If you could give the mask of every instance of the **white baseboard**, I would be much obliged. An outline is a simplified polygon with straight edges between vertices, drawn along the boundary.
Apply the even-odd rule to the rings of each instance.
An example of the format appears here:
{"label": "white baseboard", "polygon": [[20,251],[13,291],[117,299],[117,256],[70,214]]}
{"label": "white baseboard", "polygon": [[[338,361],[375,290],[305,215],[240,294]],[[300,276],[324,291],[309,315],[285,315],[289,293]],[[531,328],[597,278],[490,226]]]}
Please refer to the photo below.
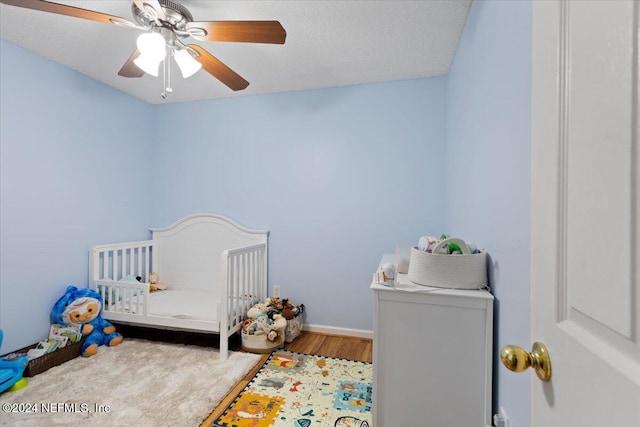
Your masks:
{"label": "white baseboard", "polygon": [[373,331],[365,330],[352,329],[329,326],[308,324],[304,324],[302,330],[304,331],[320,333],[332,335],[346,336],[369,339],[373,339]]}

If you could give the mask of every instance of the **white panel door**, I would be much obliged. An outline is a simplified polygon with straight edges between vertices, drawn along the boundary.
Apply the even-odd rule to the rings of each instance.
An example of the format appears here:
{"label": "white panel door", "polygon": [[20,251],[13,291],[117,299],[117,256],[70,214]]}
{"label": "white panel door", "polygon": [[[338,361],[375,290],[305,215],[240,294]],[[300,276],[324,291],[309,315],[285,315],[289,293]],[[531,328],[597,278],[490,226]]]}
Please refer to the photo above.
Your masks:
{"label": "white panel door", "polygon": [[565,426],[640,426],[640,291],[638,286],[640,271],[640,168],[638,84],[639,4],[631,0],[599,1],[553,1],[533,1],[532,146],[532,340],[546,343],[551,358],[552,380],[545,384],[532,374],[532,427]]}

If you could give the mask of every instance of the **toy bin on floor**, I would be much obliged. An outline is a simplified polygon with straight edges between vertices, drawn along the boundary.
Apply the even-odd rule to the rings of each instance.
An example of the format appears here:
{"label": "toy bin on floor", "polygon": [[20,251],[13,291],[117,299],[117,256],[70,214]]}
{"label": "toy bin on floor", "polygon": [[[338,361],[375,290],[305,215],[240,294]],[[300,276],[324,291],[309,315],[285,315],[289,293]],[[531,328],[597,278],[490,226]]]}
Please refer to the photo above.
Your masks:
{"label": "toy bin on floor", "polygon": [[[50,353],[47,353],[34,359],[30,360],[28,365],[24,372],[24,377],[32,377],[46,371],[51,368],[60,365],[81,355],[81,349],[85,339],[82,340],[61,348],[59,348]],[[30,346],[17,351],[26,353],[30,349],[36,348],[37,344],[34,344]]]}
{"label": "toy bin on floor", "polygon": [[282,334],[274,341],[269,341],[265,334],[253,335],[242,332],[241,334],[242,344],[242,349],[249,352],[256,353],[270,353],[275,349],[283,347],[286,335]]}
{"label": "toy bin on floor", "polygon": [[302,330],[303,326],[303,320],[304,304],[300,304],[298,307],[299,309],[295,316],[291,319],[287,321],[287,325],[285,331],[285,342],[289,343],[293,342],[300,334]]}

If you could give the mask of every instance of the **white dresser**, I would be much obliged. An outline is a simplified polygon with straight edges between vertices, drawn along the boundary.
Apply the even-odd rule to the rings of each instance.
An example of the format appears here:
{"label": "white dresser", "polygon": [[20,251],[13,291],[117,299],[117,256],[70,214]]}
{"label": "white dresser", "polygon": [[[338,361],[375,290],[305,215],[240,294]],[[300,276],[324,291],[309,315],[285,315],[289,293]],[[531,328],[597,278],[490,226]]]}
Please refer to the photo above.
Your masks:
{"label": "white dresser", "polygon": [[[409,281],[405,274],[400,274],[394,287],[371,283],[374,296],[373,337],[373,427],[491,427],[492,380],[493,297],[488,291],[444,289],[416,285]],[[384,255],[382,263],[394,259],[393,255]]]}

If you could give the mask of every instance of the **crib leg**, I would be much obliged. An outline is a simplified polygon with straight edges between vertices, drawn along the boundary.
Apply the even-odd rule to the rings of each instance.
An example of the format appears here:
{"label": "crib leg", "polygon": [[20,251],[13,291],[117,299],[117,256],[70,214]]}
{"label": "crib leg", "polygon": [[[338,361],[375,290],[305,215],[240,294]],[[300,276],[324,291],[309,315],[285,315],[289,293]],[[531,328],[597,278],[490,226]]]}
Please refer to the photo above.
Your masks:
{"label": "crib leg", "polygon": [[229,338],[227,334],[220,334],[220,355],[219,359],[222,360],[227,360],[228,356],[228,348]]}

